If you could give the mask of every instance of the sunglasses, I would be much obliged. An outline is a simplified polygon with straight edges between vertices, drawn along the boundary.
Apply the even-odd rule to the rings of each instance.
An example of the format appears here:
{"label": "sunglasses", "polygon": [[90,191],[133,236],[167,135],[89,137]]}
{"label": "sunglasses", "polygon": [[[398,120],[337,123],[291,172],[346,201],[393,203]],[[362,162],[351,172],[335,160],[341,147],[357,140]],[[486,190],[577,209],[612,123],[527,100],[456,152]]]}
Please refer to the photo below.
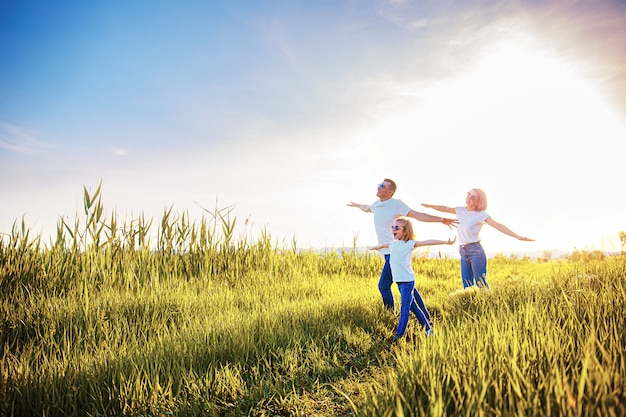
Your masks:
{"label": "sunglasses", "polygon": [[377,185],[377,187],[383,189],[385,188],[385,184],[381,183]]}
{"label": "sunglasses", "polygon": [[401,229],[405,229],[404,228],[403,226],[392,225],[391,228],[391,230],[397,231]]}

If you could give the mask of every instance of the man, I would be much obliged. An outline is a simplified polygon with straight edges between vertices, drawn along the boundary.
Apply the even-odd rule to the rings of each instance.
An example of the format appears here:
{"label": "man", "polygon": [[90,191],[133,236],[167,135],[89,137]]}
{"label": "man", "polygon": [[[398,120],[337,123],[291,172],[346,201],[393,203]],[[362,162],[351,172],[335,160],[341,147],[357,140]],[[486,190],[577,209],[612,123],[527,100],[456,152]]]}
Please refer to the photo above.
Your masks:
{"label": "man", "polygon": [[[385,178],[378,186],[376,194],[379,200],[370,205],[351,202],[346,206],[356,207],[365,212],[370,212],[374,214],[374,223],[379,245],[391,242],[395,239],[390,228],[398,216],[407,216],[423,222],[441,222],[449,227],[456,225],[459,220],[434,216],[424,213],[415,211],[399,199],[392,198],[397,188],[396,184],[393,180]],[[394,309],[394,300],[391,288],[393,282],[391,269],[389,263],[390,253],[388,249],[383,249],[380,253],[384,255],[385,261],[379,281],[378,287],[382,297],[385,307],[392,310]],[[414,299],[430,323],[431,318],[418,291],[414,290]]]}

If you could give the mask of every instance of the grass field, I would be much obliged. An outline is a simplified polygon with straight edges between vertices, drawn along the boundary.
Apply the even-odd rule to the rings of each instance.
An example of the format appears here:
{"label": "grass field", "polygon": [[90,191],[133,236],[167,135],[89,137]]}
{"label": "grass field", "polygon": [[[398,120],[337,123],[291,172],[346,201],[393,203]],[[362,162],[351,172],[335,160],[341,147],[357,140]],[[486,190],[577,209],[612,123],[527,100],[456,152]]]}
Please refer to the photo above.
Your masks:
{"label": "grass field", "polygon": [[[47,244],[21,224],[0,240],[1,345],[0,415],[13,416],[280,416],[340,416],[626,416],[626,257],[579,253],[570,259],[547,261],[495,257],[489,262],[490,291],[461,291],[458,259],[415,259],[416,283],[434,317],[435,336],[425,337],[412,317],[406,340],[391,345],[398,315],[383,309],[376,284],[382,263],[380,256],[349,251],[321,254],[278,245],[267,232],[255,238],[234,235],[236,219],[218,208],[196,223],[167,211],[158,225],[141,218],[119,226],[114,215],[106,222],[97,192],[92,197],[85,190],[85,217],[74,224],[60,223],[57,239]],[[156,239],[148,237],[156,229]]]}

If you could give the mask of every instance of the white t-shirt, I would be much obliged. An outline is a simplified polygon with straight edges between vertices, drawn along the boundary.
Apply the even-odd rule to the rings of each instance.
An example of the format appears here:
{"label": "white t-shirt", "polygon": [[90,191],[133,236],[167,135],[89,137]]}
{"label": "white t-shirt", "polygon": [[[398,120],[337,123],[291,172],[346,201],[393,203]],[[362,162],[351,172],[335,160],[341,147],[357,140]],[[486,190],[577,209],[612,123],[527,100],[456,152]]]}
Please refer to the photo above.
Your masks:
{"label": "white t-shirt", "polygon": [[464,207],[455,207],[456,213],[459,222],[457,227],[457,231],[460,245],[465,245],[470,243],[479,242],[480,240],[479,234],[482,227],[489,215],[484,211],[469,211]]}
{"label": "white t-shirt", "polygon": [[401,241],[403,240],[394,240],[389,243],[389,247],[391,252],[390,259],[390,265],[392,272],[393,282],[408,282],[415,281],[415,276],[411,266],[412,254],[416,240]]}
{"label": "white t-shirt", "polygon": [[[398,216],[406,216],[411,211],[410,207],[400,200],[392,198],[384,201],[378,200],[369,206],[370,211],[374,214],[374,220],[375,228],[378,240],[378,244],[383,244],[395,240],[390,228]],[[385,248],[380,251],[381,254],[389,254],[389,250]]]}

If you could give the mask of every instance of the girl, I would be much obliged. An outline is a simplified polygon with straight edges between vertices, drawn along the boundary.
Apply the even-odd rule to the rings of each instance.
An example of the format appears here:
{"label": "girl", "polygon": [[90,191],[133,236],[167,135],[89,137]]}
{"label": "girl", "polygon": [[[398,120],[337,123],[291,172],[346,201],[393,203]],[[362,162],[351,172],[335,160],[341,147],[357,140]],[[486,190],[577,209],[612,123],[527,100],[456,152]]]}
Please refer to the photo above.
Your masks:
{"label": "girl", "polygon": [[487,200],[485,192],[479,189],[472,189],[466,194],[466,206],[453,208],[439,205],[421,204],[425,207],[448,213],[456,213],[459,221],[457,228],[459,240],[459,247],[461,262],[461,272],[464,290],[474,285],[480,288],[489,288],[486,280],[487,268],[487,258],[480,241],[479,234],[483,224],[486,223],[505,234],[523,241],[535,241],[517,234],[502,224],[495,221],[485,211],[487,207]]}
{"label": "girl", "polygon": [[392,341],[396,342],[405,334],[411,310],[414,313],[420,323],[426,330],[426,335],[432,334],[432,329],[423,311],[419,307],[416,302],[413,294],[415,281],[415,276],[411,266],[412,255],[413,249],[422,246],[430,245],[453,244],[457,239],[444,241],[440,240],[434,240],[416,241],[411,222],[406,218],[400,217],[396,219],[391,227],[394,239],[392,242],[382,244],[369,248],[372,250],[379,250],[385,248],[389,248],[390,252],[390,264],[392,272],[393,281],[397,283],[401,295],[400,318],[395,336]]}

